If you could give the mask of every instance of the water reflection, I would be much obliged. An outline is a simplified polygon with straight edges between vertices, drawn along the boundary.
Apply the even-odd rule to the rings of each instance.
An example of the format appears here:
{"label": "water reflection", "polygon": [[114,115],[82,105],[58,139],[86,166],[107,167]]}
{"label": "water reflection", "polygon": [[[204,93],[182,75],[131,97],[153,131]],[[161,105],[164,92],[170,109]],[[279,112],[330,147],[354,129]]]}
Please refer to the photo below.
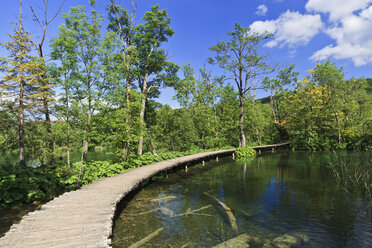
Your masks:
{"label": "water reflection", "polygon": [[[276,240],[283,239],[287,233],[293,235],[287,237],[303,237],[300,244],[305,247],[368,247],[372,242],[372,224],[364,203],[356,193],[348,193],[336,184],[325,167],[328,157],[327,153],[312,153],[287,152],[260,157],[250,162],[239,162],[228,158],[189,168],[188,172],[182,171],[172,174],[166,179],[162,179],[148,186],[130,201],[115,224],[113,235],[113,247],[126,247],[141,240],[146,240],[142,247],[211,247],[243,234],[258,238],[261,243],[275,245]],[[236,220],[238,231],[233,230],[228,211],[218,201],[222,202],[230,210]]]}

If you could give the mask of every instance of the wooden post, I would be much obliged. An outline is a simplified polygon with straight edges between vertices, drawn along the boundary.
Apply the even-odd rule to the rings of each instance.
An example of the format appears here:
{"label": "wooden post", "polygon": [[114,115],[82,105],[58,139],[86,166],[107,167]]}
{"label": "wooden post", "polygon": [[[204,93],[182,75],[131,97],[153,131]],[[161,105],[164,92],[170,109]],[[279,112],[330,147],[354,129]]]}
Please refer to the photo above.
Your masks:
{"label": "wooden post", "polygon": [[272,151],[273,154],[275,149],[275,148],[273,146]]}
{"label": "wooden post", "polygon": [[185,170],[186,174],[188,170],[188,166],[186,165],[185,165]]}
{"label": "wooden post", "polygon": [[261,149],[259,149],[259,155],[261,155]]}
{"label": "wooden post", "polygon": [[205,161],[203,159],[202,164],[202,166],[205,166]]}
{"label": "wooden post", "polygon": [[218,161],[218,155],[216,158],[216,161]]}
{"label": "wooden post", "polygon": [[235,157],[235,153],[232,154],[232,158],[234,161]]}

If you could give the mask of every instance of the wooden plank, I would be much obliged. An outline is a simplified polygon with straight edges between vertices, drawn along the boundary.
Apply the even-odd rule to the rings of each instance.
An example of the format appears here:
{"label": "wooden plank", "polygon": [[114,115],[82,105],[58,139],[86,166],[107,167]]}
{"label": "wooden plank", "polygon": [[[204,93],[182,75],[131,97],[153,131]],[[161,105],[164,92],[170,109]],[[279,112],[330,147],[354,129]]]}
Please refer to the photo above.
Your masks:
{"label": "wooden plank", "polygon": [[277,147],[285,146],[290,144],[290,142],[286,142],[284,143],[274,144],[268,145],[258,146],[250,147],[253,149],[261,149]]}

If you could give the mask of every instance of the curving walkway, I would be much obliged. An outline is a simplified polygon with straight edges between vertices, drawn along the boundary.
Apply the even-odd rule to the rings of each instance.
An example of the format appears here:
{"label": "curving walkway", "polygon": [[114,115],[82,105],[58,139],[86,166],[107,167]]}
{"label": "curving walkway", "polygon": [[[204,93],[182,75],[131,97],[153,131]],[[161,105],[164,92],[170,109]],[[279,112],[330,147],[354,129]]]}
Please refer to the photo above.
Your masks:
{"label": "curving walkway", "polygon": [[68,247],[70,248],[111,247],[111,238],[113,219],[117,205],[124,196],[134,189],[144,180],[158,173],[172,168],[178,165],[221,155],[231,155],[236,149],[200,153],[183,157],[172,159],[133,169],[115,176],[101,179],[76,191],[67,192],[42,206],[41,209],[30,213],[23,217],[19,224],[14,224],[11,228],[0,241],[0,247],[19,248],[30,247],[41,248],[49,248],[53,247],[57,248]]}

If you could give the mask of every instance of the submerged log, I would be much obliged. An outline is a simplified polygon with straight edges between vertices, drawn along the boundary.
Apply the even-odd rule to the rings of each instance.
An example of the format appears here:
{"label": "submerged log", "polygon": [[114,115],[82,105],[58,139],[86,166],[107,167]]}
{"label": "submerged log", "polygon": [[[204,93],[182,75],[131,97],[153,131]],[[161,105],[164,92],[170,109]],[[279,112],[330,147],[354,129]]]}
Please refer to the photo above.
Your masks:
{"label": "submerged log", "polygon": [[228,218],[232,228],[235,232],[238,232],[238,228],[236,223],[236,219],[231,210],[226,204],[222,202],[217,198],[205,192],[203,193],[208,196],[218,202],[220,206],[224,209]]}
{"label": "submerged log", "polygon": [[158,235],[164,228],[160,228],[158,229],[152,233],[148,235],[139,241],[129,246],[129,248],[137,248],[142,246],[146,243],[150,241],[150,240]]}
{"label": "submerged log", "polygon": [[161,208],[157,208],[155,209],[139,213],[132,214],[130,213],[124,213],[124,216],[136,216],[143,215],[155,212],[159,210]]}
{"label": "submerged log", "polygon": [[169,217],[175,217],[191,215],[195,215],[212,216],[212,215],[197,213],[208,208],[212,206],[210,205],[206,205],[208,206],[204,206],[198,209],[194,209],[194,210],[189,209],[185,212],[177,215],[170,209],[165,207],[156,208],[148,211],[137,213],[132,214],[130,213],[124,213],[124,216],[136,216],[148,214],[158,211],[162,214]]}
{"label": "submerged log", "polygon": [[177,198],[177,196],[169,195],[171,196],[166,196],[158,198],[139,198],[135,200],[137,201],[145,201],[155,203],[167,202]]}
{"label": "submerged log", "polygon": [[159,203],[163,202],[167,202],[177,198],[176,196],[166,196],[159,198],[151,199],[150,202]]}
{"label": "submerged log", "polygon": [[195,215],[199,215],[210,216],[212,215],[201,214],[196,212],[199,212],[208,208],[212,206],[211,205],[207,205],[207,206],[202,207],[198,209],[192,210],[189,209],[185,212],[178,215],[176,216],[186,216],[191,214]]}

